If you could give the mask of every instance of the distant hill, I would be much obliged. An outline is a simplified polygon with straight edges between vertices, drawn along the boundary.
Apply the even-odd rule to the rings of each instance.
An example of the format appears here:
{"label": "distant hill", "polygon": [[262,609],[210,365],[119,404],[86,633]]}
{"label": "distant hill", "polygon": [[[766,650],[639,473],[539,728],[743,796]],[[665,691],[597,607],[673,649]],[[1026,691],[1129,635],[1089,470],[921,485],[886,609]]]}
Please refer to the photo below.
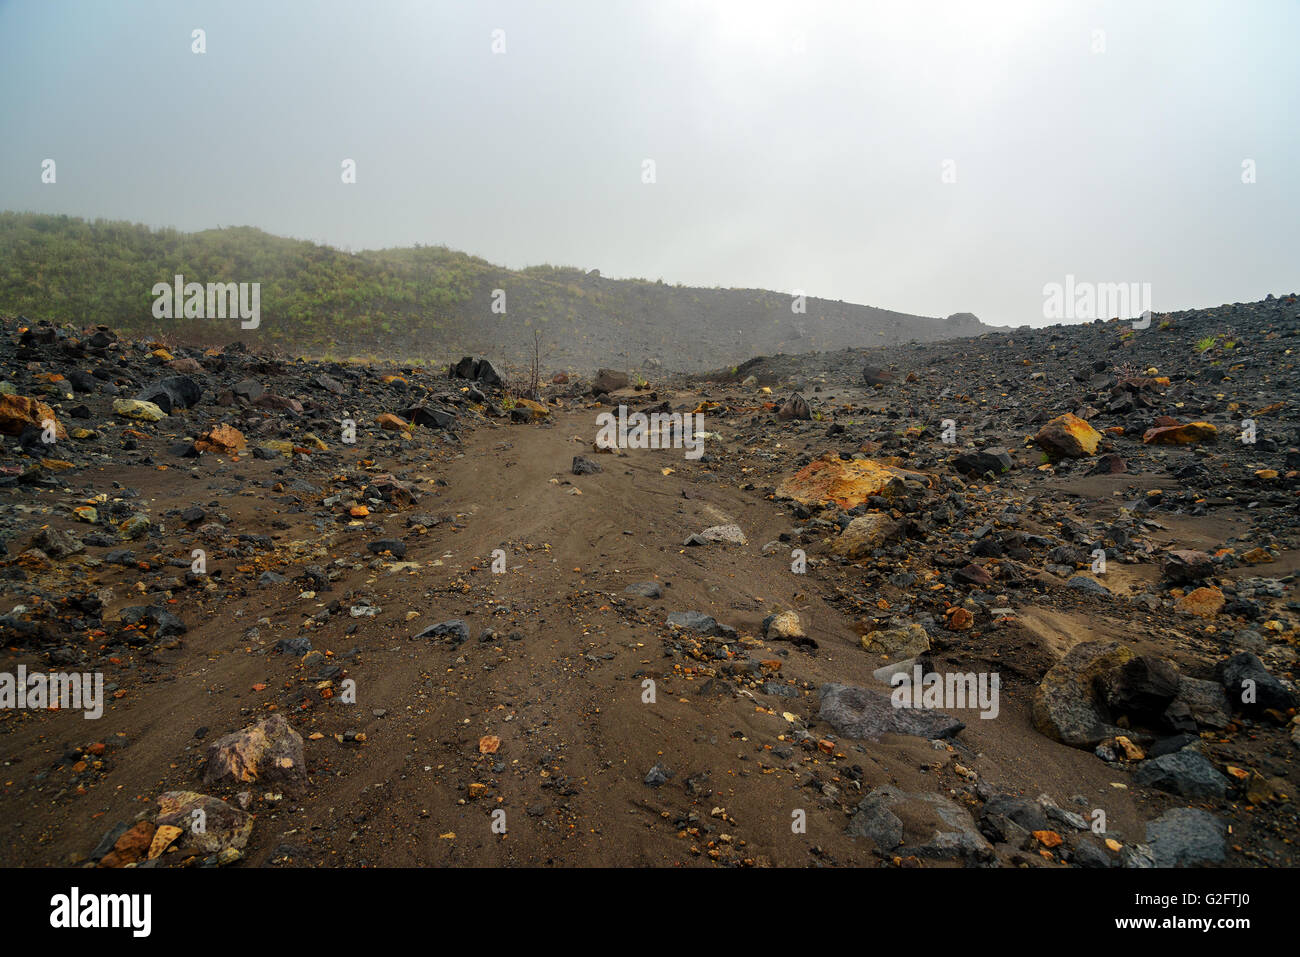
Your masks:
{"label": "distant hill", "polygon": [[[694,371],[740,361],[759,354],[793,353],[977,335],[990,329],[968,312],[942,319],[808,297],[804,314],[792,311],[790,294],[755,289],[705,289],[637,279],[605,279],[594,270],[546,266],[510,270],[438,245],[350,253],[315,243],[275,236],[248,226],[188,233],[127,223],[0,211],[0,313],[85,326],[102,323],[119,330],[180,343],[217,345],[236,340],[302,355],[395,357],[408,362],[439,362],[464,353],[479,353],[522,362],[531,351],[534,329],[542,331],[546,367],[610,365],[635,368],[652,359],[671,369]],[[261,324],[257,331],[241,329],[235,319],[155,319],[153,286],[180,274],[189,282],[260,282]],[[506,313],[493,312],[494,290],[504,290]]]}

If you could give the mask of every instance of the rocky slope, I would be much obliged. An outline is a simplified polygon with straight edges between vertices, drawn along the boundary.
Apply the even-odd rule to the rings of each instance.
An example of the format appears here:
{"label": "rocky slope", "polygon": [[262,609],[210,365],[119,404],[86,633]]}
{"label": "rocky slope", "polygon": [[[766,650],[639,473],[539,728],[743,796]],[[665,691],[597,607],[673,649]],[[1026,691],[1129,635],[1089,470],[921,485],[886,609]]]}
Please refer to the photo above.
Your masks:
{"label": "rocky slope", "polygon": [[[698,377],[555,376],[534,402],[499,390],[510,369],[472,360],[446,372],[281,360],[236,348],[165,350],[102,330],[7,327],[0,346],[3,671],[102,673],[103,717],[69,707],[0,709],[2,864],[105,866],[613,865],[1122,866],[1294,865],[1300,773],[1296,681],[1300,302],[1291,296],[1156,317],[1146,330],[1115,322],[942,342],[758,359]],[[703,415],[703,451],[595,448],[599,415],[617,408]],[[973,698],[925,695],[969,674]]]}

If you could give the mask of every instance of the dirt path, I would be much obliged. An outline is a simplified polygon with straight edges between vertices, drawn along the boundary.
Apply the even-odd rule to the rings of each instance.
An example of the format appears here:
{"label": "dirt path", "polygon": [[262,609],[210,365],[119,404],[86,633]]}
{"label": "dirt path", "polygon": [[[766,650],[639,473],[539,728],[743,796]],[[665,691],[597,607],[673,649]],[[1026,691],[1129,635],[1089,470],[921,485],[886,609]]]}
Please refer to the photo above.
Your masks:
{"label": "dirt path", "polygon": [[[598,456],[590,451],[594,412],[565,412],[543,426],[489,425],[468,435],[460,455],[422,464],[424,498],[415,510],[449,518],[423,534],[411,534],[403,511],[338,535],[320,562],[345,559],[331,591],[303,600],[301,580],[251,591],[204,617],[181,605],[192,626],[182,645],[108,678],[127,691],[93,727],[78,714],[5,715],[4,864],[58,863],[81,859],[115,820],[129,821],[165,789],[197,789],[205,743],[277,709],[305,736],[312,785],[297,798],[250,788],[258,823],[246,853],[250,864],[407,865],[769,863],[873,863],[869,843],[844,836],[845,810],[876,783],[942,793],[968,768],[1010,788],[1049,792],[1061,804],[1079,793],[1106,807],[1113,830],[1136,829],[1132,803],[1110,783],[1120,776],[1089,755],[1053,745],[1031,730],[1026,710],[1031,685],[1006,673],[1001,719],[985,723],[972,711],[957,745],[939,749],[919,737],[837,743],[831,756],[796,743],[787,711],[821,737],[831,730],[816,720],[818,686],[827,681],[871,685],[874,663],[860,651],[853,621],[827,602],[845,569],[793,575],[787,546],[769,547],[791,523],[778,505],[670,449]],[[665,656],[666,614],[699,610],[740,631],[733,657],[763,662],[776,681],[793,682],[793,697],[753,694],[707,677],[715,665]],[[333,597],[344,609],[307,634],[356,682],[357,704],[320,699],[313,669],[269,650]],[[279,526],[282,542],[320,537],[298,509],[252,491],[221,506],[253,527]],[[92,740],[110,743],[105,772],[83,793],[59,783],[68,765],[59,756]],[[793,607],[820,646],[814,653],[760,640],[765,616]],[[197,483],[178,470],[138,475],[148,496],[190,502]],[[683,539],[704,527],[735,522],[744,529],[747,545],[682,547]],[[465,619],[471,638],[459,647],[409,637],[437,621]],[[376,538],[403,538],[409,547],[403,562],[371,560],[363,544]],[[346,610],[357,595],[370,596],[383,610],[374,618],[352,618]],[[577,453],[600,461],[602,473],[574,477],[568,467]],[[628,583],[660,582],[659,600],[623,594]],[[660,788],[644,782],[655,764],[672,773]],[[497,753],[480,755],[480,737],[499,736]],[[806,812],[807,833],[792,831],[792,813]],[[495,549],[505,551],[506,572],[491,572]],[[269,466],[250,462],[242,466],[253,479]],[[643,701],[646,679],[655,682],[655,702]],[[996,665],[998,645],[981,650]]]}

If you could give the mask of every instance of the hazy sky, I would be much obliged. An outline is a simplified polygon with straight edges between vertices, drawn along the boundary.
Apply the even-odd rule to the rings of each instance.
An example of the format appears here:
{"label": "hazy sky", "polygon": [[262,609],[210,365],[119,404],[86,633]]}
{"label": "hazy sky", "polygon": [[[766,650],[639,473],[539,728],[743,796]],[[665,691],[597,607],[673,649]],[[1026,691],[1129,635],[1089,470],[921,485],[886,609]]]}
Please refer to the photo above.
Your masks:
{"label": "hazy sky", "polygon": [[[967,310],[994,324],[1042,323],[1046,282],[1149,282],[1157,312],[1300,291],[1300,2],[988,2],[666,2],[662,0],[195,2],[0,0],[0,208],[113,218],[192,229],[241,224],[354,249],[422,243],[448,245],[512,267],[548,262],[695,285],[765,287],[937,316]],[[57,183],[40,182],[44,159],[56,160]],[[342,160],[356,160],[356,183],[341,182]],[[206,54],[191,52],[195,28],[206,30]],[[1243,160],[1254,160],[1257,182],[1243,184]],[[643,183],[644,160],[654,160],[656,183]],[[505,53],[493,52],[494,30],[504,31]]]}

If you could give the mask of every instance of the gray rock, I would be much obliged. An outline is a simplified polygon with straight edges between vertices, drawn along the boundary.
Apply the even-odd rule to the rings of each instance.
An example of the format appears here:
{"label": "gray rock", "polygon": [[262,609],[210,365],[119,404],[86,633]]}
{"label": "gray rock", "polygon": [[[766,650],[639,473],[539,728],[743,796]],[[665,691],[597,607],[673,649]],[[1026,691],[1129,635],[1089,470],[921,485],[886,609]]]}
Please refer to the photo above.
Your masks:
{"label": "gray rock", "polygon": [[32,547],[40,550],[52,559],[61,560],[85,550],[85,546],[82,541],[70,533],[48,526],[39,530],[32,540]]}
{"label": "gray rock", "polygon": [[627,388],[629,384],[629,377],[624,373],[607,369],[599,369],[593,381],[591,387],[591,393],[599,395]]}
{"label": "gray rock", "polygon": [[1027,839],[1032,831],[1049,829],[1048,821],[1042,807],[1037,802],[1007,794],[999,793],[990,797],[981,810],[978,829],[991,841],[1019,846]]}
{"label": "gray rock", "polygon": [[657,582],[648,581],[632,583],[625,588],[625,593],[631,594],[653,599],[661,597],[662,593],[661,587]]}
{"label": "gray rock", "polygon": [[955,859],[988,860],[992,855],[991,845],[976,828],[969,813],[953,801],[939,794],[905,792],[892,785],[882,785],[872,790],[859,804],[847,828],[849,836],[870,838],[881,853],[933,859]]}
{"label": "gray rock", "polygon": [[[1284,714],[1290,708],[1300,706],[1300,697],[1270,673],[1256,655],[1242,651],[1232,656],[1219,664],[1216,671],[1233,706],[1245,712],[1255,714],[1270,708]],[[1245,700],[1252,689],[1254,701]]]}
{"label": "gray rock", "polygon": [[[232,849],[240,849],[246,846],[254,823],[254,816],[215,797],[190,791],[169,791],[158,796],[159,813],[156,822],[160,826],[167,825],[180,827],[183,833],[179,840],[182,845],[206,853],[217,853]],[[202,828],[196,827],[197,821],[202,821]]]}
{"label": "gray rock", "polygon": [[832,726],[840,734],[846,737],[862,739],[875,739],[884,734],[912,735],[931,739],[952,737],[965,727],[964,723],[946,714],[924,709],[895,708],[889,694],[854,686],[832,683],[821,686],[819,718]]}
{"label": "gray rock", "polygon": [[1077,590],[1080,590],[1096,594],[1108,596],[1112,594],[1108,588],[1095,580],[1086,576],[1080,575],[1075,575],[1066,582],[1067,586]]}
{"label": "gray rock", "polygon": [[688,611],[684,612],[672,612],[667,617],[667,625],[708,636],[723,637],[730,637],[736,634],[735,629],[717,622],[714,618],[697,611]]}
{"label": "gray rock", "polygon": [[127,822],[118,822],[104,834],[100,841],[92,851],[90,855],[91,860],[98,861],[111,851],[119,838],[128,830]]}
{"label": "gray rock", "polygon": [[1228,789],[1228,781],[1200,752],[1186,749],[1142,762],[1133,778],[1139,786],[1150,787],[1189,798],[1225,797]]}
{"label": "gray rock", "polygon": [[1072,862],[1077,866],[1086,868],[1101,869],[1115,867],[1116,860],[1090,835],[1083,835],[1079,839],[1073,851]]}
{"label": "gray rock", "polygon": [[747,539],[738,525],[732,524],[709,527],[688,537],[685,541],[684,545],[697,545],[713,543],[734,544],[742,545],[747,543]]}
{"label": "gray rock", "polygon": [[1146,839],[1157,867],[1180,867],[1224,862],[1226,855],[1226,826],[1218,817],[1204,810],[1192,808],[1174,808],[1146,825]]}
{"label": "gray rock", "polygon": [[1068,745],[1090,750],[1105,739],[1126,732],[1112,724],[1110,716],[1099,694],[1100,679],[1135,656],[1130,649],[1117,643],[1081,642],[1070,649],[1062,660],[1050,668],[1035,691],[1033,699],[1033,724],[1040,733]]}
{"label": "gray rock", "polygon": [[458,645],[468,640],[469,636],[469,630],[465,620],[453,619],[432,625],[412,637],[412,640],[431,638],[448,638],[453,646]]}
{"label": "gray rock", "polygon": [[1164,713],[1165,721],[1175,730],[1193,732],[1199,727],[1218,729],[1225,728],[1231,720],[1230,705],[1223,687],[1215,682],[1180,676],[1176,696]]}
{"label": "gray rock", "polygon": [[1126,846],[1121,850],[1120,861],[1123,868],[1151,869],[1155,867],[1154,857],[1150,847],[1145,844],[1138,844],[1130,846]]}

